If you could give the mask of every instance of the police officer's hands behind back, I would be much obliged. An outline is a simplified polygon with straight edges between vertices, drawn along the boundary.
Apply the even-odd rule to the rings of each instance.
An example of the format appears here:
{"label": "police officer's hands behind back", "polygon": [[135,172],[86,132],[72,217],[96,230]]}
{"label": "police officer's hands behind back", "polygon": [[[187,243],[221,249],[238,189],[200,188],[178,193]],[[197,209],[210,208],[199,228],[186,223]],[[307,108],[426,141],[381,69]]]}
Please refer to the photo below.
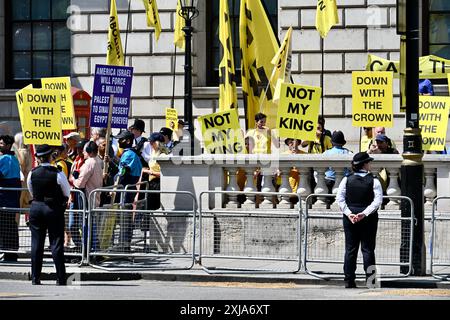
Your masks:
{"label": "police officer's hands behind back", "polygon": [[359,213],[357,214],[349,214],[348,217],[350,221],[354,224],[360,221],[366,217],[367,216],[363,213]]}

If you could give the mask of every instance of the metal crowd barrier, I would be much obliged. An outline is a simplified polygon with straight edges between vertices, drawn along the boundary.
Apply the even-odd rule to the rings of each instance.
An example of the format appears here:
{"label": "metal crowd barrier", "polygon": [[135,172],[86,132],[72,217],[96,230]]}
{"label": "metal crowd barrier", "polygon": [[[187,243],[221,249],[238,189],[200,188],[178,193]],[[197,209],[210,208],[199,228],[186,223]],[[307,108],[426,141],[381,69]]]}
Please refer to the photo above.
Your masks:
{"label": "metal crowd barrier", "polygon": [[[297,273],[301,268],[301,202],[300,196],[295,193],[224,191],[204,191],[199,196],[199,214],[200,242],[198,262],[206,273]],[[288,196],[297,198],[298,202],[295,209],[229,209],[217,209],[209,210],[202,206],[202,197],[209,194],[232,195],[264,195],[272,197]]]}
{"label": "metal crowd barrier", "polygon": [[[335,198],[335,195],[327,194],[311,194],[306,198],[305,211],[305,233],[303,255],[304,270],[308,274],[323,279],[328,279],[335,275],[342,278],[345,249],[345,238],[342,219],[344,215],[340,212],[335,212],[328,210],[317,213],[310,213],[309,204],[313,198]],[[410,207],[411,217],[401,217],[399,210],[395,212],[388,210],[377,210],[379,215],[375,254],[377,270],[381,266],[386,266],[382,272],[377,271],[377,276],[382,278],[395,277],[408,277],[412,271],[413,230],[414,224],[414,209],[412,199],[402,196],[385,196],[384,199],[388,198],[394,200],[407,201]],[[361,253],[359,249],[357,265],[362,265]],[[312,271],[309,264],[323,269],[319,271]]]}
{"label": "metal crowd barrier", "polygon": [[[195,263],[196,211],[198,202],[192,193],[183,191],[171,192],[156,190],[147,190],[109,189],[103,188],[94,190],[89,194],[89,216],[88,220],[89,230],[87,252],[88,263],[93,267],[109,271],[140,270],[184,270],[191,269]],[[162,207],[157,210],[147,210],[140,208],[133,208],[132,203],[125,203],[125,194],[130,192],[134,194],[144,194],[149,197],[153,194],[170,194],[192,200],[192,210],[167,210]],[[96,193],[111,192],[122,193],[119,203],[97,207],[94,201]],[[136,221],[139,216],[141,221]]]}
{"label": "metal crowd barrier", "polygon": [[441,196],[434,199],[432,203],[432,211],[431,224],[432,222],[430,252],[431,260],[430,271],[432,276],[441,280],[449,280],[450,276],[450,225],[450,212],[443,212],[437,215],[437,204],[439,200],[450,199],[450,197]]}
{"label": "metal crowd barrier", "polygon": [[[15,233],[16,226],[6,219],[4,222],[0,217],[0,231],[2,239],[0,242],[0,252],[7,253],[18,253],[20,256],[31,257],[31,234],[26,217],[30,212],[30,208],[16,208],[0,207],[0,215],[10,212],[19,213],[19,223],[17,224],[18,246],[14,238],[16,237]],[[72,188],[71,192],[80,194],[82,201],[83,208],[79,209],[66,209],[65,212],[66,221],[70,214],[81,214],[81,218],[83,222],[80,232],[80,236],[82,240],[81,234],[85,227],[84,223],[87,210],[87,205],[86,198],[83,192]],[[77,264],[80,265],[83,263],[84,251],[84,244],[76,248],[65,249],[65,256],[74,257],[79,257]],[[48,238],[46,238],[44,253],[45,256],[51,255],[51,251]],[[28,188],[0,188],[3,191],[28,191]],[[66,222],[64,226],[68,226]]]}

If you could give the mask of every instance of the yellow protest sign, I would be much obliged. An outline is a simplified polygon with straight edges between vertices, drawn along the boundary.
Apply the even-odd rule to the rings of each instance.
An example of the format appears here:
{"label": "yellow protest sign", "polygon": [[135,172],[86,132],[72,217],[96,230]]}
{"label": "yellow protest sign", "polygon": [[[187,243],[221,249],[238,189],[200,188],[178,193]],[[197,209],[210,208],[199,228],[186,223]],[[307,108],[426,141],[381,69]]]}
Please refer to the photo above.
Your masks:
{"label": "yellow protest sign", "polygon": [[246,150],[242,132],[239,123],[236,109],[232,109],[199,117],[198,120],[201,125],[202,132],[205,149],[209,154],[235,154],[246,153]]}
{"label": "yellow protest sign", "polygon": [[450,104],[450,97],[436,96],[419,96],[419,127],[421,128],[422,142],[422,150],[439,151],[443,151],[445,145],[448,121],[448,117]]}
{"label": "yellow protest sign", "polygon": [[71,90],[71,86],[70,77],[56,77],[52,78],[41,78],[42,89],[52,90],[56,90],[60,91],[61,97],[61,112],[62,130],[69,130],[76,129],[76,123],[73,104]]}
{"label": "yellow protest sign", "polygon": [[278,108],[277,121],[277,127],[280,137],[306,140],[315,141],[315,136],[319,111],[321,95],[321,88],[319,87],[306,86],[294,84],[282,83],[280,90],[280,100]]}
{"label": "yellow protest sign", "polygon": [[352,125],[356,127],[374,127],[378,126],[393,127],[393,77],[392,72],[379,72],[353,71],[352,76]]}
{"label": "yellow protest sign", "polygon": [[61,97],[60,92],[56,90],[34,89],[23,89],[23,110],[24,122],[22,122],[24,142],[26,144],[36,144],[61,145],[62,143],[61,106]]}
{"label": "yellow protest sign", "polygon": [[166,127],[171,129],[174,131],[178,129],[178,117],[177,110],[174,108],[167,108],[165,109],[166,121]]}
{"label": "yellow protest sign", "polygon": [[448,82],[448,86],[449,94],[450,96],[450,74],[448,74],[447,76]]}
{"label": "yellow protest sign", "polygon": [[18,109],[19,117],[21,125],[22,131],[23,133],[23,124],[24,120],[23,113],[23,100],[24,102],[23,94],[23,90],[26,89],[31,89],[33,88],[32,84],[29,84],[29,85],[16,92],[16,100]]}
{"label": "yellow protest sign", "polygon": [[[437,79],[446,78],[449,72],[450,68],[450,60],[445,59],[433,55],[425,56],[419,58],[419,79]],[[374,55],[369,54],[368,58],[368,62],[366,66],[366,71],[392,71],[394,74],[394,78],[399,78],[399,61],[394,61],[381,58]]]}

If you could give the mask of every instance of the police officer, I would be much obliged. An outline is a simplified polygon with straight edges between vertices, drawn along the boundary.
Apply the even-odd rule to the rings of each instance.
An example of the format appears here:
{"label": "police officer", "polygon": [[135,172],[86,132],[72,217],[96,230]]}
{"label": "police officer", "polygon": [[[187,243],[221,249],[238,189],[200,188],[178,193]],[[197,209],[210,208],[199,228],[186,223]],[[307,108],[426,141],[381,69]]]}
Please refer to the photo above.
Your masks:
{"label": "police officer", "polygon": [[32,284],[36,285],[40,284],[45,238],[48,230],[51,249],[57,275],[57,285],[66,285],[66,273],[64,261],[64,213],[70,193],[70,187],[66,176],[55,167],[50,164],[53,149],[46,144],[36,146],[36,151],[35,155],[38,159],[40,165],[32,170],[29,174],[27,185],[33,199],[30,210],[30,227],[32,238],[31,246],[32,264]]}
{"label": "police officer", "polygon": [[356,288],[355,275],[357,258],[360,242],[362,252],[364,269],[366,276],[366,280],[374,280],[370,277],[375,273],[375,251],[378,216],[377,211],[382,202],[382,188],[378,179],[371,174],[370,169],[370,164],[373,159],[365,152],[360,152],[354,155],[352,163],[353,173],[343,179],[339,186],[336,199],[343,214],[343,224],[345,236],[345,240],[344,279],[346,288]]}

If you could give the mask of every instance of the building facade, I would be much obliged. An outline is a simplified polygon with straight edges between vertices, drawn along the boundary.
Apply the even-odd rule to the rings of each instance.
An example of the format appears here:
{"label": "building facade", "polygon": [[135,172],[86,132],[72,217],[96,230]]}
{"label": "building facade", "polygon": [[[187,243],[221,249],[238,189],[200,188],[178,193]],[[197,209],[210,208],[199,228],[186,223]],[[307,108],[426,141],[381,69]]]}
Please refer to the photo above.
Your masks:
{"label": "building facade", "polygon": [[[39,77],[71,74],[72,85],[92,94],[95,64],[106,64],[107,33],[110,0],[32,0],[22,1],[0,0],[0,104],[0,129],[18,131],[20,127],[15,99],[15,92],[29,83],[39,83]],[[315,28],[315,16],[317,0],[265,0],[277,36],[282,40],[288,28],[293,26],[292,45],[292,77],[295,83],[324,87],[324,113],[327,129],[344,131],[350,148],[357,152],[360,130],[351,126],[352,103],[351,94],[351,71],[365,69],[369,53],[391,60],[399,60],[400,37],[396,33],[396,0],[337,0],[340,21],[322,42]],[[143,1],[116,0],[118,10],[122,42],[126,55],[126,65],[134,68],[130,122],[135,118],[145,119],[147,133],[158,130],[165,125],[165,108],[176,107],[179,117],[183,116],[184,70],[184,52],[174,48],[173,35],[176,16],[176,0],[157,0],[162,28],[160,38],[156,42],[154,30],[147,27]],[[218,99],[219,91],[217,81],[218,51],[217,15],[218,1],[198,0],[199,16],[192,22],[195,29],[193,37],[193,113],[194,117],[218,111]],[[450,42],[448,38],[450,22],[450,5],[445,1],[421,0],[421,55],[425,55],[440,52],[442,57],[450,60]],[[401,149],[405,119],[399,108],[399,82],[397,78],[394,82],[394,128],[387,128],[387,134],[392,137]],[[435,92],[447,95],[447,82],[436,81]],[[239,10],[239,0],[230,0],[230,10],[236,17]],[[240,98],[238,110],[244,126],[244,107]],[[324,64],[322,72],[322,45],[324,54]],[[236,47],[239,43],[237,37],[233,41]],[[42,44],[51,42],[49,48]],[[235,63],[239,66],[239,57]]]}

